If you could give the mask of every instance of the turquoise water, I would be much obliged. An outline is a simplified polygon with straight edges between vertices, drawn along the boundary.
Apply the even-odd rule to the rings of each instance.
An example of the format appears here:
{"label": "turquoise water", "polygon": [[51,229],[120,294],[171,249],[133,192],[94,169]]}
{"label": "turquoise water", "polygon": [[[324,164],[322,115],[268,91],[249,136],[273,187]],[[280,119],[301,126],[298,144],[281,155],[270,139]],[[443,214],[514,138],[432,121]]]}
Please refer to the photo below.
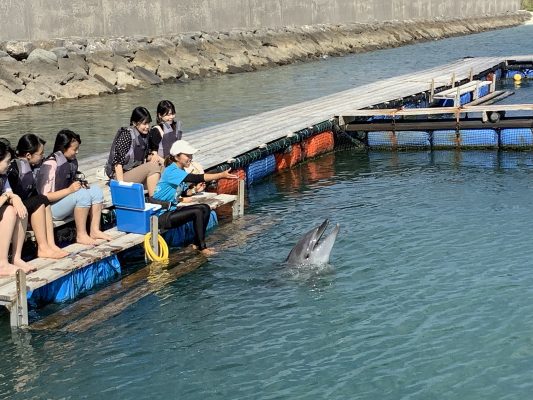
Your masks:
{"label": "turquoise water", "polygon": [[[265,180],[249,190],[246,217],[218,228],[208,239],[221,250],[218,255],[195,271],[168,284],[157,285],[168,273],[155,271],[140,286],[148,294],[108,319],[95,317],[87,330],[77,331],[75,321],[61,329],[10,332],[7,316],[0,318],[2,365],[0,369],[0,398],[13,399],[348,399],[529,399],[533,366],[533,279],[529,241],[533,234],[532,214],[533,160],[532,152],[358,152],[345,149]],[[326,76],[339,87],[346,84],[345,76],[351,76],[353,86],[362,78],[358,57],[374,60],[372,77],[394,75],[390,60],[404,60],[410,70],[431,59],[431,66],[464,55],[477,55],[485,51],[533,54],[532,43],[523,43],[532,26],[283,68],[278,73],[300,77],[301,97],[292,102],[323,93],[308,76]],[[300,268],[288,267],[282,262],[300,235],[327,217],[342,226],[328,266]],[[101,107],[95,101],[64,103],[66,112],[50,116],[60,105],[17,110],[20,126],[35,121],[50,128],[66,120],[92,129],[102,143],[110,139],[101,128],[111,120],[92,118],[91,107]],[[198,105],[219,121],[283,104],[287,92],[265,86],[261,94],[235,91],[234,109],[216,97]],[[196,99],[208,99],[211,82],[246,82],[259,86],[266,73],[275,78],[277,70],[193,83]],[[533,102],[531,84],[523,84],[507,102]],[[110,109],[125,99],[139,98],[140,93],[99,99]],[[190,107],[190,127],[212,122],[194,116],[197,110]],[[82,104],[87,106],[87,114],[70,113]],[[486,42],[495,44],[485,50],[478,47]],[[117,107],[117,117],[126,111]],[[172,90],[163,86],[153,91]]]}
{"label": "turquoise water", "polygon": [[[240,232],[229,236],[232,243],[208,264],[145,297],[110,320],[95,324],[86,332],[39,331],[11,335],[2,327],[3,364],[0,396],[17,399],[63,398],[68,399],[228,398],[365,399],[470,399],[528,398],[533,386],[530,378],[533,365],[533,278],[528,240],[533,234],[531,197],[533,165],[532,153],[455,152],[381,153],[362,154],[344,150],[299,167],[251,188],[248,215],[236,224]],[[281,263],[298,236],[327,216],[342,225],[329,267],[291,268]]]}

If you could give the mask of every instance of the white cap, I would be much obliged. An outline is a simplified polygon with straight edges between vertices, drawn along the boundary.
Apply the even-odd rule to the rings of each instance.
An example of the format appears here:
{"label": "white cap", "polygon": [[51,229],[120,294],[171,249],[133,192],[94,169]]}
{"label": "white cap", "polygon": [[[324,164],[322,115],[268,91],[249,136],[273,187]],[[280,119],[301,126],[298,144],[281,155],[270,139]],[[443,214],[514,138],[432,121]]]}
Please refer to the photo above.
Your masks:
{"label": "white cap", "polygon": [[191,146],[187,141],[183,140],[178,140],[172,144],[170,151],[170,155],[174,156],[179,154],[181,153],[185,154],[189,154],[191,155],[197,152],[198,152],[198,150]]}

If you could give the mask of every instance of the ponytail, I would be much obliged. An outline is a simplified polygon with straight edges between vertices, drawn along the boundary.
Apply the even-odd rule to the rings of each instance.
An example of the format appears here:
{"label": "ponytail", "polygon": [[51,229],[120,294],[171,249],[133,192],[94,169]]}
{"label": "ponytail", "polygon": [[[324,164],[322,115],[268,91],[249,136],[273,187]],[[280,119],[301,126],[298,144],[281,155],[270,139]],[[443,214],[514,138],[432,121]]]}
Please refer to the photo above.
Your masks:
{"label": "ponytail", "polygon": [[166,157],[164,162],[164,166],[167,167],[173,163],[174,161],[175,163],[175,156],[170,155]]}

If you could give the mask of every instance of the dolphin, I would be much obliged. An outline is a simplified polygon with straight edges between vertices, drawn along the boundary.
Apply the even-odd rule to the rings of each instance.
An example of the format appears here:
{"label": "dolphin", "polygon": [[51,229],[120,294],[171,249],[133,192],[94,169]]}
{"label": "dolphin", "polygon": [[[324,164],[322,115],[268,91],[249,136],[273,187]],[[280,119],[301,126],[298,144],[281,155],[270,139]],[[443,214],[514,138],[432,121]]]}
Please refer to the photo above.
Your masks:
{"label": "dolphin", "polygon": [[340,228],[339,224],[336,225],[328,236],[319,243],[319,242],[329,223],[327,218],[322,224],[314,228],[305,234],[296,244],[289,254],[285,262],[290,265],[314,265],[327,264],[329,261],[330,254]]}

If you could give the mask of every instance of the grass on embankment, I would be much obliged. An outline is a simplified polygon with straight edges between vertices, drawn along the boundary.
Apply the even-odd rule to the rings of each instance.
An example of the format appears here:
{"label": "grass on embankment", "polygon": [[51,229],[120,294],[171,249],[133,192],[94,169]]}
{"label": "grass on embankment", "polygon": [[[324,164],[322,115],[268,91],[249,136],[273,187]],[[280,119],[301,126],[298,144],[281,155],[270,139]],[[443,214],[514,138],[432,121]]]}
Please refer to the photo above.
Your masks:
{"label": "grass on embankment", "polygon": [[529,11],[533,11],[533,0],[522,0],[522,8]]}

